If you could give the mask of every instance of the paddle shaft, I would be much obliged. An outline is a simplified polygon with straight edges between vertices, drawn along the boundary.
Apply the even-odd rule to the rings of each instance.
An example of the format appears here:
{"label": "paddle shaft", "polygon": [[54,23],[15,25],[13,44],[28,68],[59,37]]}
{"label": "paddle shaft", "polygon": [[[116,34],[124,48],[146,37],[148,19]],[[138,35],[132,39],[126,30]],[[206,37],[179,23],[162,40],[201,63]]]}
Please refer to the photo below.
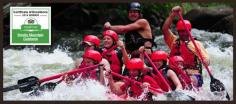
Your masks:
{"label": "paddle shaft", "polygon": [[11,91],[12,90],[19,89],[19,86],[18,85],[14,85],[12,86],[8,86],[10,87],[3,88],[3,92]]}
{"label": "paddle shaft", "polygon": [[191,84],[191,80],[189,76],[183,71],[184,70],[180,68],[176,66],[177,67],[173,66],[174,67],[170,66],[170,69],[171,67],[173,71],[174,70],[177,75],[181,75],[181,77],[186,85],[189,84]]}
{"label": "paddle shaft", "polygon": [[[184,28],[185,28],[191,41],[192,41],[194,46],[196,50],[198,55],[199,55],[201,63],[202,62],[203,63],[203,57],[195,42],[195,41],[192,36],[190,32],[187,28],[186,23],[185,25],[184,20],[181,14],[179,12],[178,16],[179,14],[180,19],[183,23],[184,24]],[[208,65],[204,64],[203,64],[206,69],[210,77],[213,78],[213,76],[209,69]]]}
{"label": "paddle shaft", "polygon": [[[36,82],[37,83],[39,84],[44,82],[47,81],[59,78],[67,74],[70,75],[82,72],[83,71],[91,68],[95,68],[99,66],[101,64],[97,64],[97,65],[90,66],[88,67],[78,69],[78,68],[68,71],[64,73],[58,74],[44,78],[43,78],[39,80],[30,80],[27,82],[26,82],[19,84],[11,86],[4,88],[3,87],[3,92],[12,91],[10,90],[21,89],[19,90],[23,89],[27,89],[27,90],[23,92],[26,92],[31,91],[32,87],[31,89],[32,86],[35,86]],[[26,78],[20,80],[24,80],[32,77],[34,78],[38,78],[36,77],[33,76]],[[62,80],[58,81],[61,82],[61,81]],[[30,88],[31,88],[30,90],[29,88]]]}
{"label": "paddle shaft", "polygon": [[146,52],[144,52],[145,57],[147,58],[149,62],[152,66],[155,71],[156,71],[163,83],[167,86],[170,91],[171,89],[171,88],[169,84],[168,84],[166,80],[163,76],[159,71],[150,58]]}
{"label": "paddle shaft", "polygon": [[[127,80],[134,83],[135,84],[137,84],[141,86],[142,84],[142,83],[131,79],[126,77],[114,72],[111,72],[111,74],[117,77],[121,78],[125,80]],[[165,93],[165,92],[152,87],[148,87],[148,89],[154,91],[158,93],[162,93],[160,94],[164,93]]]}
{"label": "paddle shaft", "polygon": [[[183,70],[177,67],[175,68],[175,70],[177,70],[181,76],[182,79],[181,79],[183,82],[186,88],[188,85],[191,85],[191,80],[189,76],[188,77],[186,73],[183,72]],[[174,69],[174,68],[173,69]]]}
{"label": "paddle shaft", "polygon": [[88,66],[90,67],[80,68],[78,70],[78,68],[68,71],[67,72],[58,74],[44,78],[40,79],[39,82],[42,83],[46,81],[47,81],[59,78],[62,76],[66,75],[66,74],[70,75],[73,74],[78,73],[91,68],[95,68],[99,66],[101,64],[96,64],[98,65]]}

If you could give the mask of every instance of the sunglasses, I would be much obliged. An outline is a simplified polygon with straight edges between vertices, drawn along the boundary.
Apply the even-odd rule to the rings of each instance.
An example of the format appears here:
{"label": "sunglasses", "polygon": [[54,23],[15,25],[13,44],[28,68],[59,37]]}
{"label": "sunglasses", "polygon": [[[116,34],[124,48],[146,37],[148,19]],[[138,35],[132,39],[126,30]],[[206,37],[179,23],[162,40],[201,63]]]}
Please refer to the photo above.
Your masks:
{"label": "sunglasses", "polygon": [[89,47],[94,46],[86,43],[84,43],[81,45],[85,47]]}

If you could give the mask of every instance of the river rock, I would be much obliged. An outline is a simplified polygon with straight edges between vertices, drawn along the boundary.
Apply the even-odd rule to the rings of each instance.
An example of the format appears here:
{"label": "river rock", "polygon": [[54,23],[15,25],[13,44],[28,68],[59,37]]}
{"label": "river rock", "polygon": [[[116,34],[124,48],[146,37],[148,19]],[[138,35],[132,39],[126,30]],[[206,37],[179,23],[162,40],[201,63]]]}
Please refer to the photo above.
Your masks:
{"label": "river rock", "polygon": [[233,15],[233,8],[219,7],[217,8],[198,8],[190,10],[185,16],[192,24],[193,28],[201,29],[210,31],[219,32],[225,32],[231,34],[233,33],[233,16],[230,15]]}

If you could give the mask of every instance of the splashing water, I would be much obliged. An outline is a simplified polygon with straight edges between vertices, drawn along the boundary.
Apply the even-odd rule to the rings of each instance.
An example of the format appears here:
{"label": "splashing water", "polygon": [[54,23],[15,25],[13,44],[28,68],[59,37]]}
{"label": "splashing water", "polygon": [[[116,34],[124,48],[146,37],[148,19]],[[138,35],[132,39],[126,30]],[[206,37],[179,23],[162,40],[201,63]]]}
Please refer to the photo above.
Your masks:
{"label": "splashing water", "polygon": [[[11,49],[3,50],[3,86],[6,87],[11,85],[15,85],[19,79],[25,78],[29,76],[35,76],[41,78],[64,72],[74,68],[73,59],[69,56],[70,52],[65,52],[59,49],[55,49],[53,53],[49,53],[45,52],[40,53],[36,51],[31,49],[26,48],[21,50],[17,50]],[[233,38],[230,34],[215,33],[209,32],[193,29],[192,32],[193,36],[197,38],[202,41],[208,52],[210,57],[211,62],[210,66],[213,75],[223,83],[230,96],[231,100],[233,100]],[[44,94],[40,96],[29,96],[28,93],[22,93],[18,90],[11,91],[3,93],[3,100],[123,100],[110,92],[108,95],[109,88],[106,87],[95,81],[91,80],[87,80],[83,81],[71,86],[67,86],[64,82],[58,84],[53,92],[44,92]],[[219,96],[214,95],[210,90],[210,79],[206,71],[207,70],[203,70],[204,84],[201,90],[197,92],[193,91],[182,91],[185,93],[193,97],[197,100],[226,100],[225,97]],[[157,44],[157,49],[161,49],[169,52],[169,50],[166,46],[163,40],[163,36],[159,36],[154,40]],[[154,100],[167,100],[168,98],[163,95],[156,95],[158,96],[153,96]]]}

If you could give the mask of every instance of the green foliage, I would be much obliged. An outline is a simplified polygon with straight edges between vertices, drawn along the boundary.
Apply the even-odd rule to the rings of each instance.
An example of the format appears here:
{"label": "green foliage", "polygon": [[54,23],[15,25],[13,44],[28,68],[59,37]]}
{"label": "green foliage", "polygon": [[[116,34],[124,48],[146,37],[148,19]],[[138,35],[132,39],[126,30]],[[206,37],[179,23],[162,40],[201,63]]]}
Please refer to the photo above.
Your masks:
{"label": "green foliage", "polygon": [[233,7],[233,3],[227,2],[224,3],[220,2],[215,2],[211,3],[199,3],[199,6],[202,7],[207,7],[211,8],[218,7]]}
{"label": "green foliage", "polygon": [[[228,2],[228,3],[215,2],[209,3],[201,3],[189,2],[183,3],[180,1],[176,1],[178,2],[164,3],[142,3],[142,6],[143,8],[142,12],[145,16],[145,13],[157,13],[157,12],[161,14],[163,18],[164,17],[166,17],[170,14],[169,13],[173,7],[178,5],[183,7],[184,13],[186,13],[192,9],[194,8],[205,7],[213,8],[216,7],[233,7],[233,3]],[[123,18],[125,18],[127,15],[127,3],[81,3],[80,6],[89,10],[103,10],[105,12],[109,11],[111,9],[117,9],[117,14],[118,14]]]}

